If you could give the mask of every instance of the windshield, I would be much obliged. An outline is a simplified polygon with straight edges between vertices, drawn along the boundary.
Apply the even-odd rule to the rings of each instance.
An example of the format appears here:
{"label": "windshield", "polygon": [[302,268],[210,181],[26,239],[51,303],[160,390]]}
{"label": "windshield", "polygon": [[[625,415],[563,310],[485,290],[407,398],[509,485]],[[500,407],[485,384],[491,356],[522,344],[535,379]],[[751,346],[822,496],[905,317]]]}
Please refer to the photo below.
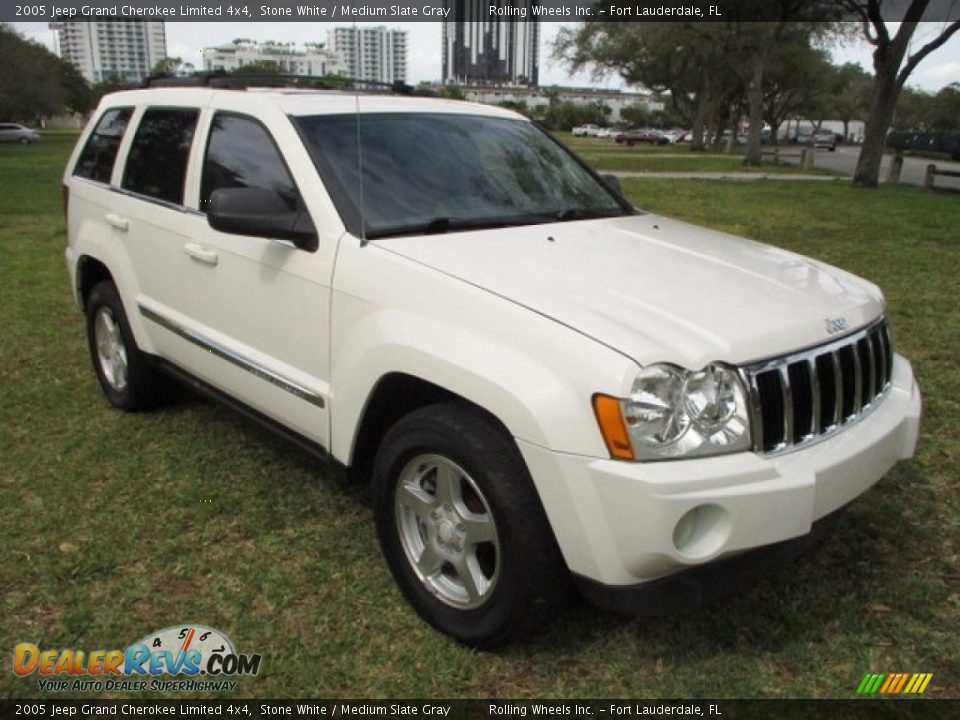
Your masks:
{"label": "windshield", "polygon": [[630,214],[630,210],[558,143],[529,122],[512,119],[454,114],[386,113],[306,116],[293,118],[323,179],[350,233],[371,238],[417,233],[447,232],[470,228],[494,227]]}

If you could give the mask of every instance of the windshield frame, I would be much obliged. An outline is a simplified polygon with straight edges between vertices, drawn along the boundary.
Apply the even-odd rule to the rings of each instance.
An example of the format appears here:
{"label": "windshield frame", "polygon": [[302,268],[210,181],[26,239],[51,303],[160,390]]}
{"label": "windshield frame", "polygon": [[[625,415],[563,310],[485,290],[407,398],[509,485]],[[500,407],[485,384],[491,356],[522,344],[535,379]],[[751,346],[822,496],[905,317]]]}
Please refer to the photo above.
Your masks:
{"label": "windshield frame", "polygon": [[[599,173],[562,142],[539,124],[527,118],[504,116],[482,113],[455,113],[432,110],[398,111],[397,115],[466,117],[474,119],[505,120],[525,124],[544,136],[600,187],[622,213],[597,216],[562,218],[559,213],[556,218],[544,216],[536,217],[529,213],[524,213],[515,217],[503,217],[485,227],[485,223],[478,223],[479,227],[471,227],[469,222],[461,226],[453,220],[442,233],[450,233],[498,229],[513,226],[526,226],[551,222],[570,222],[593,219],[597,217],[621,217],[635,215],[640,212],[636,207],[603,180]],[[418,232],[415,228],[378,228],[370,229],[361,216],[361,209],[345,186],[340,183],[334,170],[310,140],[302,121],[320,117],[356,117],[358,113],[313,113],[287,115],[327,191],[346,230],[354,236],[363,240],[424,234],[439,234],[431,231]],[[384,115],[376,112],[358,115]],[[446,218],[437,218],[433,220],[446,220]]]}

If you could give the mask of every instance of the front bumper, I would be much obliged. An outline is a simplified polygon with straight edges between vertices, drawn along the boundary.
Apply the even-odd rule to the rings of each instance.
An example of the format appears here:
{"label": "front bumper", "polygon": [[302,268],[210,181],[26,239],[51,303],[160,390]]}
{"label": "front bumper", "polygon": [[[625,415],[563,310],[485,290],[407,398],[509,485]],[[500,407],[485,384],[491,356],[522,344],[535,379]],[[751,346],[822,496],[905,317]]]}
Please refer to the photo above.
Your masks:
{"label": "front bumper", "polygon": [[518,440],[569,570],[592,585],[621,590],[755,549],[807,536],[816,521],[841,508],[878,481],[897,461],[913,456],[919,429],[921,398],[908,360],[896,355],[890,390],[877,408],[849,428],[814,445],[771,458],[748,452],[708,458],[650,463],[633,463],[558,453]]}

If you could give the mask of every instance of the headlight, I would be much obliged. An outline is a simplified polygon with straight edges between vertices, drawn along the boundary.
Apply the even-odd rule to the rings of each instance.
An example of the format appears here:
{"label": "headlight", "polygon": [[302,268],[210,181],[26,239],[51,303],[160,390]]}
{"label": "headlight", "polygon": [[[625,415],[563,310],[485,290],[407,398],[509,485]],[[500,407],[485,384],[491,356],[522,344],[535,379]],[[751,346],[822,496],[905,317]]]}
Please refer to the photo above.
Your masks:
{"label": "headlight", "polygon": [[746,393],[736,370],[720,363],[713,363],[698,371],[693,372],[665,364],[652,365],[642,370],[634,381],[629,398],[617,398],[601,395],[594,396],[594,406],[603,435],[612,456],[619,459],[651,460],[712,455],[750,449],[750,437]]}

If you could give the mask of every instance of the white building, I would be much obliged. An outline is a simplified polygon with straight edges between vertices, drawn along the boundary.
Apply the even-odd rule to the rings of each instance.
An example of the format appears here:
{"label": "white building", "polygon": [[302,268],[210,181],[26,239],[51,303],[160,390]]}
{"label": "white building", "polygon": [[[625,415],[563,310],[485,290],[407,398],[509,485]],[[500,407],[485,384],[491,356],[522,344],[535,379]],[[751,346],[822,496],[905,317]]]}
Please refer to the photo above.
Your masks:
{"label": "white building", "polygon": [[281,73],[307,76],[346,75],[346,69],[341,56],[327,49],[321,44],[306,44],[303,49],[297,48],[293,43],[257,42],[249,40],[240,40],[223,46],[206,48],[202,52],[204,69],[208,71],[234,71],[255,62],[269,61],[276,64]]}
{"label": "white building", "polygon": [[129,82],[138,82],[149,76],[153,67],[167,57],[164,21],[114,21],[107,22],[75,21],[49,23],[50,28],[57,31],[60,57],[73,63],[87,80],[94,83],[113,78]]}
{"label": "white building", "polygon": [[341,55],[346,67],[345,75],[350,78],[384,83],[405,82],[407,78],[407,31],[391,30],[383,26],[375,27],[338,27],[328,32],[328,44],[331,50]]}
{"label": "white building", "polygon": [[470,17],[483,17],[484,7],[529,10],[536,0],[445,0],[444,7],[450,10],[450,20],[443,21],[442,42],[443,82],[465,85],[490,85],[495,84],[537,86],[539,79],[539,24],[534,20],[500,19],[483,21],[463,20]]}

